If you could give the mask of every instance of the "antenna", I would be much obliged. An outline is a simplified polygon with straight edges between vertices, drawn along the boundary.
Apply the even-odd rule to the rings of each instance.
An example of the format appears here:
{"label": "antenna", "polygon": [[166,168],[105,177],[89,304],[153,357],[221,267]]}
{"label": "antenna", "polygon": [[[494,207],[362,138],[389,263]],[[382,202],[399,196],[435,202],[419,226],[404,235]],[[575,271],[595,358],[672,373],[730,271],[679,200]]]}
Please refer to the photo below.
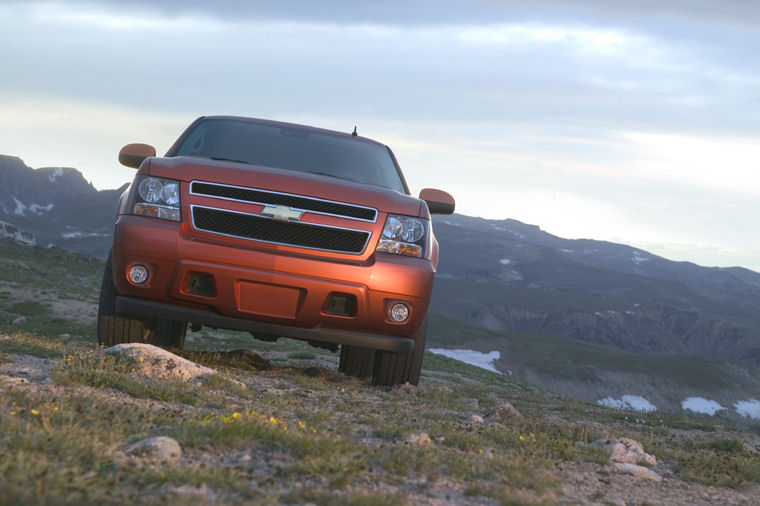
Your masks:
{"label": "antenna", "polygon": [[355,137],[358,135],[357,132],[357,128],[355,125],[353,132],[352,131],[352,136]]}

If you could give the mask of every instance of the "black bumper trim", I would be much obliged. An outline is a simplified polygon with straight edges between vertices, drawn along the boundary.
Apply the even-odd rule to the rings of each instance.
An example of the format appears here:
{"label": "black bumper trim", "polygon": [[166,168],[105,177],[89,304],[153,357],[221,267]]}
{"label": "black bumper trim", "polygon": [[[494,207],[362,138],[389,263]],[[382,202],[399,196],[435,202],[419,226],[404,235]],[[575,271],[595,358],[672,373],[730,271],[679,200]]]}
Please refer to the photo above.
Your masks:
{"label": "black bumper trim", "polygon": [[258,333],[309,341],[318,341],[336,344],[344,344],[385,351],[411,353],[415,344],[413,339],[388,335],[324,328],[305,328],[274,324],[224,316],[210,311],[122,296],[116,296],[116,312],[144,317],[161,318],[201,324],[213,328],[247,331],[254,334]]}

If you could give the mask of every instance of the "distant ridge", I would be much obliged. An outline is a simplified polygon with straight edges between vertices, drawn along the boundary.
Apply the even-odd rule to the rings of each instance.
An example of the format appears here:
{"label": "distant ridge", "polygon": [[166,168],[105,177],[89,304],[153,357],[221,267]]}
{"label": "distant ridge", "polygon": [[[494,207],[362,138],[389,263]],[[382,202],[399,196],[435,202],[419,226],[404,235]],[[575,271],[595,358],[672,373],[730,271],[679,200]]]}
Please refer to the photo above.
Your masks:
{"label": "distant ridge", "polygon": [[0,155],[0,221],[18,229],[27,231],[34,236],[34,242],[39,246],[60,248],[104,259],[110,247],[116,204],[123,189],[98,191],[74,168],[63,167],[29,168],[19,157]]}
{"label": "distant ridge", "polygon": [[601,241],[562,239],[514,220],[490,220],[454,215],[435,219],[435,232],[442,248],[433,302],[435,310],[491,329],[550,332],[589,342],[613,346],[637,353],[680,353],[718,356],[760,366],[760,274],[741,268],[708,268],[685,262],[673,262],[634,247]]}

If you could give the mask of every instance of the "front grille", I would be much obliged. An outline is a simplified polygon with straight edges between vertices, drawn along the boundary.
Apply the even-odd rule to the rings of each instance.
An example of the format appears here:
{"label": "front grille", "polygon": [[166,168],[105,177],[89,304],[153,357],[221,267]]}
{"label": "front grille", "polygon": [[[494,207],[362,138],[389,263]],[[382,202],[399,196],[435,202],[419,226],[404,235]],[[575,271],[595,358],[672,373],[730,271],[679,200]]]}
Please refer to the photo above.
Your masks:
{"label": "front grille", "polygon": [[295,209],[359,220],[375,222],[377,214],[376,209],[360,206],[276,192],[195,181],[191,185],[191,194],[266,205],[284,205]]}
{"label": "front grille", "polygon": [[298,222],[281,221],[259,216],[191,205],[193,224],[196,229],[208,232],[277,244],[353,254],[360,254],[364,249],[370,236],[370,232],[344,229]]}

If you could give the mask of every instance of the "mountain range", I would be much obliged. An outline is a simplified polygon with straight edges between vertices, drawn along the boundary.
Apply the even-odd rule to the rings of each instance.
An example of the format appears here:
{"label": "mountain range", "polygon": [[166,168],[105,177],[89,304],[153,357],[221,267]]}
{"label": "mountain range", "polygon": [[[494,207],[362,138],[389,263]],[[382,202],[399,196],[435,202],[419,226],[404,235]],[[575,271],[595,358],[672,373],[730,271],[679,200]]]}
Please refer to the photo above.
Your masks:
{"label": "mountain range", "polygon": [[681,353],[722,357],[758,366],[760,361],[760,274],[744,268],[706,268],[687,262],[674,262],[633,247],[601,241],[563,239],[514,220],[496,221],[455,215],[436,219],[434,228],[442,250],[433,307],[442,312],[494,330],[517,330],[556,333],[584,341],[614,346],[636,353],[665,354]]}
{"label": "mountain range", "polygon": [[[99,258],[105,258],[108,254],[113,231],[116,203],[124,188],[98,191],[87,181],[77,169],[64,167],[30,168],[18,157],[0,155],[0,221],[32,234],[34,244],[45,247],[55,247]],[[0,235],[4,230],[0,226]]]}
{"label": "mountain range", "polygon": [[[760,389],[760,274],[744,268],[707,268],[687,262],[675,262],[627,245],[584,239],[564,239],[515,220],[488,220],[455,214],[434,217],[434,230],[442,248],[431,308],[434,315],[429,343],[433,346],[502,352],[494,367],[560,393],[593,402],[604,396],[645,395],[668,408],[676,408],[682,392],[711,396],[726,404]],[[29,168],[18,157],[0,156],[0,234],[45,247],[56,247],[103,259],[107,256],[111,241],[116,203],[124,188],[98,191],[74,168]],[[711,383],[705,378],[722,378]]]}

